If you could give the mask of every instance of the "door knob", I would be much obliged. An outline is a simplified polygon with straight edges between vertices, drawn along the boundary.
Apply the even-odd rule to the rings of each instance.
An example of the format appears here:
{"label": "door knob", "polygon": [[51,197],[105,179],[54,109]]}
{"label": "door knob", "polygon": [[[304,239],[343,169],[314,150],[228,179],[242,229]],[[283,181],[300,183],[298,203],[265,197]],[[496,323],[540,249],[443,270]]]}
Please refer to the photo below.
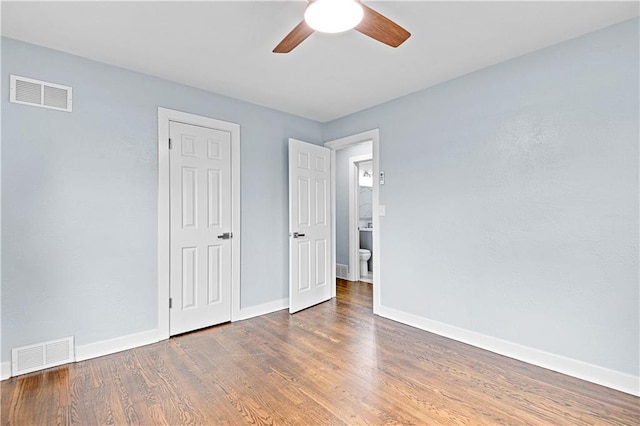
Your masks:
{"label": "door knob", "polygon": [[221,234],[216,238],[221,239],[227,240],[225,239],[231,239],[233,236],[233,234],[229,232]]}
{"label": "door knob", "polygon": [[307,234],[295,232],[293,234],[293,238],[296,238],[303,237]]}

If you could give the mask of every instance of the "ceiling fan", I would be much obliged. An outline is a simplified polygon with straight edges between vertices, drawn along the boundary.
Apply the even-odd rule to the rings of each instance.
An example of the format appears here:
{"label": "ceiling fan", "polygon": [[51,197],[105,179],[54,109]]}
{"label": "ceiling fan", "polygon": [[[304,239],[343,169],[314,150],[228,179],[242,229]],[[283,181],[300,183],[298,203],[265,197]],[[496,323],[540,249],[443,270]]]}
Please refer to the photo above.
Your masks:
{"label": "ceiling fan", "polygon": [[411,36],[409,32],[394,22],[370,8],[362,4],[360,0],[308,0],[309,2],[302,21],[279,43],[273,51],[275,53],[287,53],[291,51],[301,43],[315,31],[333,33],[342,32],[354,28],[359,32],[376,40],[395,48],[400,45]]}

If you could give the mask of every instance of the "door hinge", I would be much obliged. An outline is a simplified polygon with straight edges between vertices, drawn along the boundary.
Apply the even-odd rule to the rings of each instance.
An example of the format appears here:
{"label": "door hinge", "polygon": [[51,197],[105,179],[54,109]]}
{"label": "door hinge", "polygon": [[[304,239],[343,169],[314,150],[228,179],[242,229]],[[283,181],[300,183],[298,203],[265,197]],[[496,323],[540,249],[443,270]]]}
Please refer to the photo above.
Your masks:
{"label": "door hinge", "polygon": [[172,149],[172,142],[170,137],[168,140],[168,148],[171,149]]}
{"label": "door hinge", "polygon": [[169,307],[171,310],[172,306],[172,298],[169,298]]}

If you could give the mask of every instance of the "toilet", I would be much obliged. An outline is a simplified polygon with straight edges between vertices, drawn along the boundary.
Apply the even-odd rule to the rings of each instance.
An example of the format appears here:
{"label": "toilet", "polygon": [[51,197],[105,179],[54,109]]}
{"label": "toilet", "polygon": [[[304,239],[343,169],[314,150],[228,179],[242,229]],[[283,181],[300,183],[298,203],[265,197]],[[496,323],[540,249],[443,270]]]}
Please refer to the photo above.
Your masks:
{"label": "toilet", "polygon": [[361,276],[365,276],[369,274],[367,261],[371,258],[371,254],[370,250],[366,249],[359,249],[360,270],[360,274]]}

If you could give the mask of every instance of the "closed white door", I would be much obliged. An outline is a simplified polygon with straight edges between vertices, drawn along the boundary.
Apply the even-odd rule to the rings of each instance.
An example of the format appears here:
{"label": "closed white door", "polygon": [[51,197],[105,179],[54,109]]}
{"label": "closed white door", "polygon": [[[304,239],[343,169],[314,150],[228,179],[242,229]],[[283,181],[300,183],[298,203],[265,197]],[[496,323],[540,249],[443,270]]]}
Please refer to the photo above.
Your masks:
{"label": "closed white door", "polygon": [[171,143],[170,156],[170,299],[170,334],[173,335],[229,321],[231,317],[231,246],[233,242],[231,232],[231,133],[223,130],[197,126],[171,121],[169,130]]}
{"label": "closed white door", "polygon": [[330,269],[332,264],[330,238],[331,230],[330,193],[330,149],[293,139],[289,139],[289,193],[290,209],[289,213],[290,223],[290,314],[325,301],[331,298]]}

